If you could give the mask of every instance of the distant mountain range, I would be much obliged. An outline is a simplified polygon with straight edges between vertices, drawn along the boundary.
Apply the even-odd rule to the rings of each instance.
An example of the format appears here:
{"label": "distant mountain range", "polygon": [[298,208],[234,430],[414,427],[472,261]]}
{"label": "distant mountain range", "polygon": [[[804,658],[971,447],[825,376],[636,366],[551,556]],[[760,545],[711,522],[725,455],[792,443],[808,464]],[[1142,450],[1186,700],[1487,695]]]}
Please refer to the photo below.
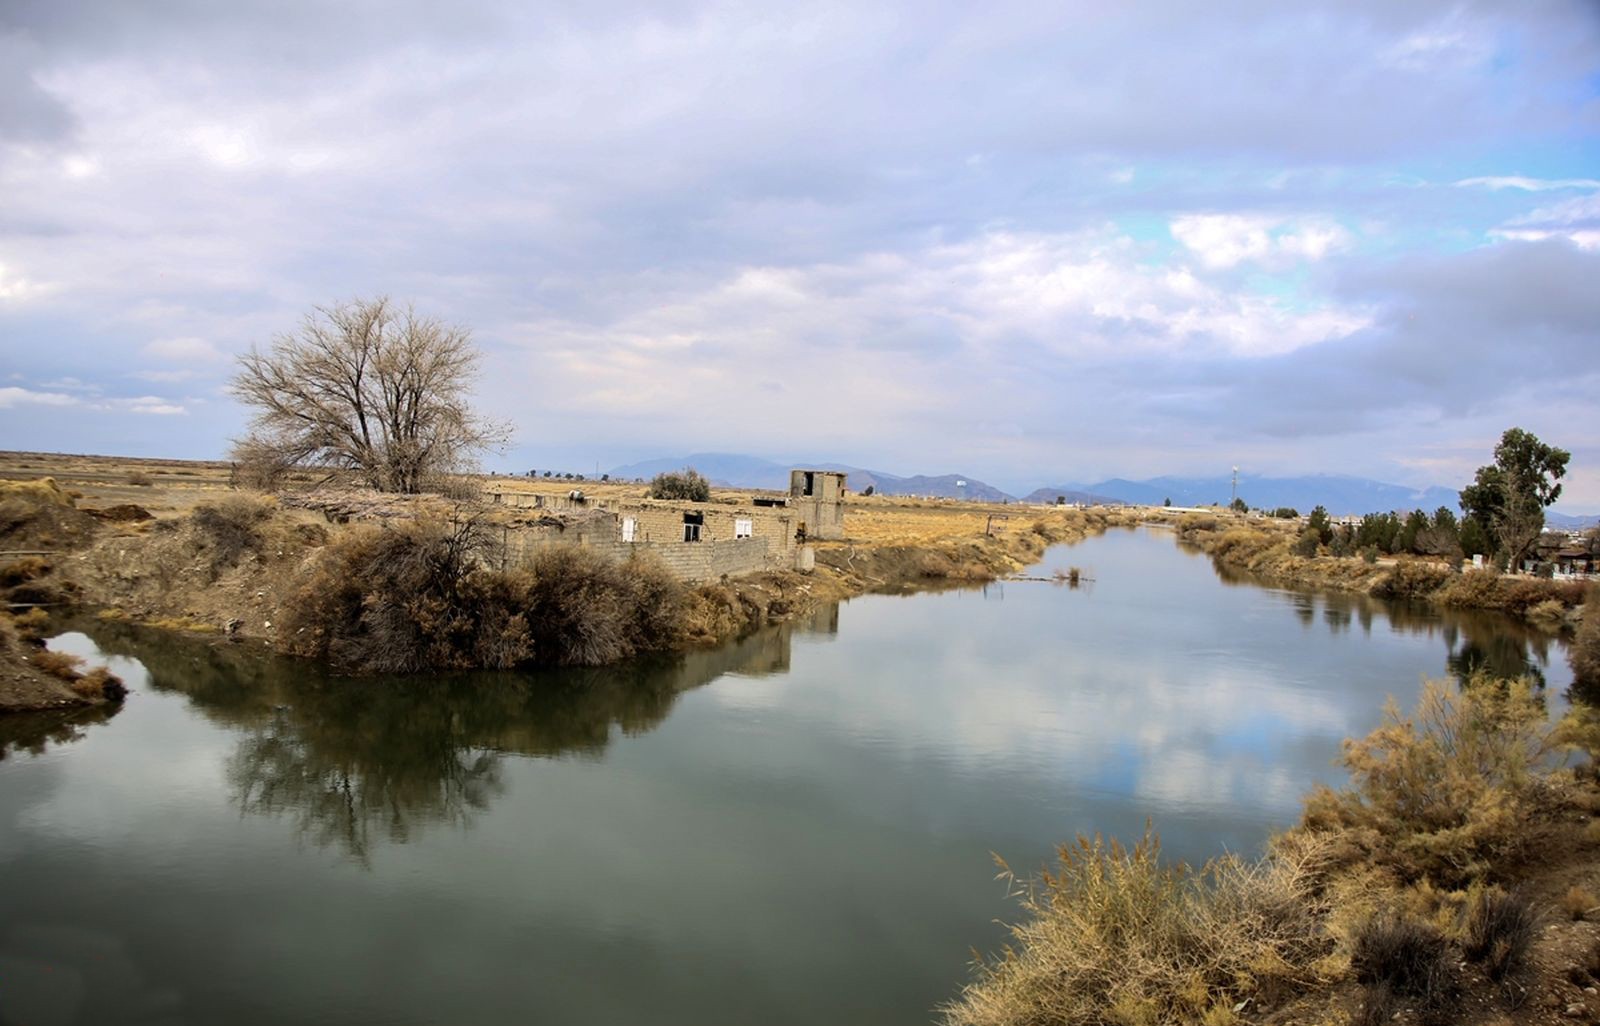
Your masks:
{"label": "distant mountain range", "polygon": [[740,454],[698,453],[682,457],[644,461],[617,468],[610,473],[614,477],[649,479],[659,473],[692,467],[717,485],[784,491],[788,490],[790,469],[795,467],[842,472],[847,475],[846,487],[857,493],[871,486],[878,493],[897,496],[910,495],[997,501],[1013,498],[1000,490],[969,476],[958,474],[902,476],[829,462],[784,464]]}
{"label": "distant mountain range", "polygon": [[[717,485],[786,491],[791,466],[846,472],[848,489],[859,493],[871,485],[878,494],[927,496],[994,501],[1016,501],[1016,497],[970,475],[955,474],[903,476],[830,462],[785,464],[743,454],[697,453],[682,457],[643,461],[611,470],[612,477],[648,479],[659,473],[691,466]],[[1280,478],[1240,475],[1237,494],[1251,506],[1268,509],[1291,507],[1304,514],[1319,504],[1335,515],[1419,509],[1430,512],[1442,506],[1458,512],[1458,491],[1441,487],[1418,489],[1350,476],[1320,475]],[[1232,479],[1227,475],[1205,478],[1159,477],[1138,481],[1116,478],[1093,483],[1069,483],[1036,489],[1022,498],[1025,502],[1054,503],[1058,497],[1067,502],[1161,505],[1169,498],[1175,506],[1226,505],[1232,496]],[[1547,512],[1547,524],[1554,529],[1577,529],[1595,526],[1597,517]]]}
{"label": "distant mountain range", "polygon": [[[1422,509],[1429,512],[1443,505],[1456,511],[1459,497],[1456,490],[1438,487],[1420,490],[1362,478],[1334,475],[1315,475],[1287,478],[1274,478],[1240,475],[1236,494],[1252,507],[1271,509],[1288,506],[1304,513],[1321,504],[1333,515],[1399,510]],[[1231,501],[1233,485],[1229,475],[1206,478],[1160,477],[1139,481],[1116,478],[1091,484],[1068,484],[1041,491],[1049,493],[1078,491],[1109,497],[1118,501],[1146,505],[1161,505],[1168,499],[1176,506],[1225,505]]]}

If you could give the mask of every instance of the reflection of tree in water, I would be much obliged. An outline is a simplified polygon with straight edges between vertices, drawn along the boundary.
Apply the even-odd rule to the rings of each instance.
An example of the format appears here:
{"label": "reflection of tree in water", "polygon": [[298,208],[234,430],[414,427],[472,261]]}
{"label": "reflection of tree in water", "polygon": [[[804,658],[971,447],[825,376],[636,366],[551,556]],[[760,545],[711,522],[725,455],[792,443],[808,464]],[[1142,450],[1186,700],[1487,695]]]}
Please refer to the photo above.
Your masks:
{"label": "reflection of tree in water", "polygon": [[668,715],[679,694],[730,672],[753,676],[787,672],[793,632],[837,632],[837,608],[826,607],[803,623],[767,628],[735,643],[662,661],[609,668],[517,674],[463,674],[425,678],[336,678],[244,645],[191,639],[118,625],[84,625],[103,649],[140,658],[155,690],[181,693],[205,716],[241,734],[224,770],[241,811],[292,818],[301,835],[366,861],[377,844],[406,841],[425,826],[442,823],[464,828],[504,790],[503,761],[507,755],[599,757],[617,733],[634,736],[651,730]]}
{"label": "reflection of tree in water", "polygon": [[43,754],[50,746],[69,744],[82,738],[88,727],[107,721],[123,707],[119,703],[60,711],[10,712],[0,715],[0,761],[22,751],[34,756]]}
{"label": "reflection of tree in water", "polygon": [[1545,669],[1550,664],[1552,636],[1509,616],[1491,611],[1443,609],[1425,604],[1387,602],[1367,596],[1334,592],[1291,591],[1282,594],[1301,624],[1309,628],[1316,622],[1319,605],[1323,622],[1333,634],[1347,633],[1355,622],[1370,635],[1375,616],[1382,613],[1394,630],[1440,637],[1447,648],[1445,671],[1462,683],[1479,672],[1503,679],[1528,678],[1541,688],[1547,684]]}

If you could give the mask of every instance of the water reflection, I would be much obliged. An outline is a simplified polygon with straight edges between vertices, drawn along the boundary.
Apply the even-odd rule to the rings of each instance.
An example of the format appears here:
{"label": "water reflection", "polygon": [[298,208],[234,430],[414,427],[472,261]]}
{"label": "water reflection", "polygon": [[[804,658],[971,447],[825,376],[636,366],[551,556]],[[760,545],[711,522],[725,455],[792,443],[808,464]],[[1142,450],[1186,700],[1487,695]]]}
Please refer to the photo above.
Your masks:
{"label": "water reflection", "polygon": [[838,604],[828,604],[801,621],[768,628],[715,650],[693,651],[667,661],[633,663],[614,668],[527,674],[481,673],[426,678],[346,679],[325,676],[305,664],[265,656],[256,648],[164,634],[119,624],[82,624],[103,651],[139,659],[155,691],[181,693],[204,716],[237,732],[238,741],[224,768],[233,803],[243,812],[292,820],[300,837],[317,845],[337,848],[364,864],[381,842],[406,842],[419,830],[441,823],[465,830],[505,789],[502,761],[506,755],[597,758],[617,735],[641,735],[663,722],[680,694],[729,674],[757,677],[788,672],[792,635],[838,633]]}
{"label": "water reflection", "polygon": [[1501,678],[1527,677],[1539,688],[1546,687],[1553,654],[1559,657],[1560,639],[1510,616],[1491,611],[1451,609],[1420,603],[1387,602],[1364,595],[1332,591],[1286,590],[1240,569],[1215,565],[1218,580],[1231,587],[1257,587],[1278,595],[1305,629],[1314,629],[1319,619],[1331,635],[1348,634],[1357,624],[1364,635],[1372,635],[1375,620],[1386,621],[1392,631],[1442,639],[1447,650],[1442,672],[1461,683],[1480,671]]}
{"label": "water reflection", "polygon": [[106,722],[121,709],[121,705],[112,704],[64,711],[19,712],[0,714],[0,761],[22,752],[35,756],[41,755],[51,747],[72,743],[83,738],[89,727]]}

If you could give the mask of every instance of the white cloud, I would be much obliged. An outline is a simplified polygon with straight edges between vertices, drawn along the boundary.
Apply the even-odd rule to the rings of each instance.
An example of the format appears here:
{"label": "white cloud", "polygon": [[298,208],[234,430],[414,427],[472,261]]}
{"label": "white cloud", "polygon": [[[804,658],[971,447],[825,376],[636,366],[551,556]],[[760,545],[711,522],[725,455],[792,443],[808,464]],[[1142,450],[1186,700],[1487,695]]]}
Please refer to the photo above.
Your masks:
{"label": "white cloud", "polygon": [[1332,251],[1346,247],[1349,242],[1349,233],[1336,222],[1324,219],[1289,219],[1239,214],[1193,214],[1176,217],[1170,223],[1171,234],[1182,244],[1197,255],[1205,266],[1218,269],[1230,268],[1245,262],[1281,265],[1297,260],[1318,261]]}
{"label": "white cloud", "polygon": [[184,415],[189,411],[182,405],[162,397],[150,396],[142,396],[113,400],[111,404],[113,408],[140,415]]}
{"label": "white cloud", "polygon": [[1528,191],[1541,191],[1575,189],[1600,189],[1600,180],[1592,179],[1541,179],[1519,176],[1483,176],[1458,180],[1454,184],[1458,187],[1486,187],[1494,190],[1513,189]]}
{"label": "white cloud", "polygon": [[77,397],[57,392],[42,392],[14,386],[0,387],[0,409],[7,409],[25,405],[64,406],[78,405],[80,401]]}
{"label": "white cloud", "polygon": [[141,349],[142,354],[150,357],[177,362],[215,362],[223,359],[223,354],[210,341],[203,338],[188,336],[181,336],[154,340]]}
{"label": "white cloud", "polygon": [[1563,238],[1586,250],[1600,249],[1600,191],[1536,209],[1528,214],[1512,219],[1490,233],[1496,237],[1528,241],[1535,241],[1552,238]]}
{"label": "white cloud", "polygon": [[52,284],[23,277],[13,272],[4,264],[0,264],[0,302],[23,302],[40,297],[52,291],[57,287]]}

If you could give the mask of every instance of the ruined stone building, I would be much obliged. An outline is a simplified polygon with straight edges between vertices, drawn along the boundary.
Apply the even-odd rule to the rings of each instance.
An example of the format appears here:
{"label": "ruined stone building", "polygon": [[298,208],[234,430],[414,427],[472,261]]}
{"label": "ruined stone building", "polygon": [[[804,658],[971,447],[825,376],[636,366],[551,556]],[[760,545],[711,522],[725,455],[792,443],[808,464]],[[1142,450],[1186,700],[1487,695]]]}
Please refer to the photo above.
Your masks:
{"label": "ruined stone building", "polygon": [[791,476],[790,496],[758,495],[746,501],[698,502],[641,498],[589,499],[579,489],[550,495],[508,487],[488,490],[489,502],[506,510],[500,526],[505,562],[512,565],[543,545],[576,544],[621,560],[640,552],[653,553],[676,576],[685,581],[704,581],[769,570],[810,569],[814,558],[806,539],[843,537],[843,474],[797,470]]}

